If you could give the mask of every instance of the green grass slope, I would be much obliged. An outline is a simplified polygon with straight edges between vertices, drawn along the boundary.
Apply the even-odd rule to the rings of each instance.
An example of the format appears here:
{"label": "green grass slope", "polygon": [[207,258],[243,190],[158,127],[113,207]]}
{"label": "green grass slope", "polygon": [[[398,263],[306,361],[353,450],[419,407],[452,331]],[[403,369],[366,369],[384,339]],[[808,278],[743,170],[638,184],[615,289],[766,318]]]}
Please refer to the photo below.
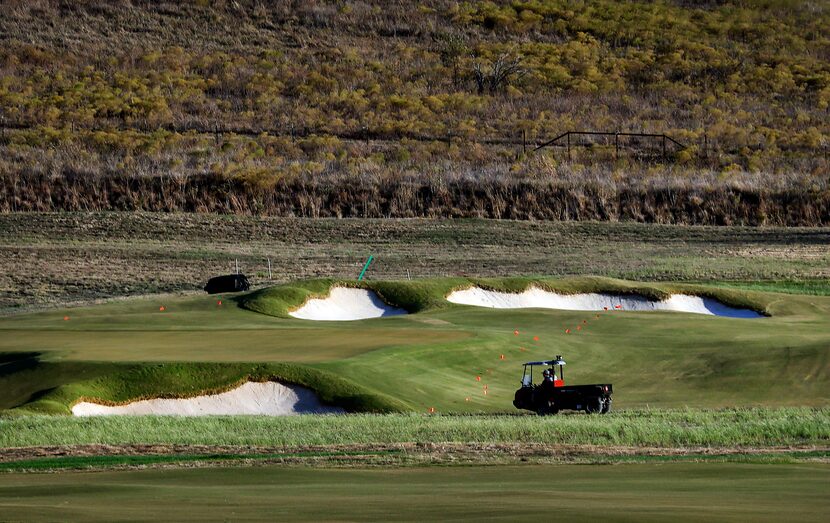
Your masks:
{"label": "green grass slope", "polygon": [[[827,406],[830,396],[830,297],[807,295],[789,295],[730,288],[680,284],[652,284],[602,278],[529,278],[475,279],[453,278],[395,282],[300,281],[237,296],[216,297],[202,296],[137,299],[96,306],[0,318],[0,385],[3,409],[22,406],[48,412],[63,412],[82,396],[115,403],[157,395],[180,396],[228,388],[244,379],[276,378],[307,385],[355,410],[435,409],[441,412],[512,412],[512,395],[518,384],[522,362],[563,354],[567,358],[566,383],[613,382],[616,407]],[[763,312],[770,317],[748,320],[670,312],[572,311],[533,309],[496,310],[450,304],[443,299],[451,290],[471,285],[518,292],[532,285],[562,292],[638,293],[657,298],[676,292],[697,294]],[[347,284],[372,288],[386,301],[414,313],[404,316],[348,322],[318,322],[291,318],[287,313],[310,297],[325,295],[331,286]]]}
{"label": "green grass slope", "polygon": [[173,363],[136,365],[114,370],[110,374],[86,381],[74,381],[50,390],[17,410],[18,414],[31,412],[69,414],[69,407],[79,401],[88,399],[109,404],[123,404],[137,399],[193,397],[202,394],[215,394],[234,388],[247,381],[262,381],[275,380],[303,386],[314,390],[323,402],[340,406],[350,411],[371,412],[391,412],[407,410],[407,405],[388,396],[382,392],[358,385],[330,372],[295,364],[257,364]]}

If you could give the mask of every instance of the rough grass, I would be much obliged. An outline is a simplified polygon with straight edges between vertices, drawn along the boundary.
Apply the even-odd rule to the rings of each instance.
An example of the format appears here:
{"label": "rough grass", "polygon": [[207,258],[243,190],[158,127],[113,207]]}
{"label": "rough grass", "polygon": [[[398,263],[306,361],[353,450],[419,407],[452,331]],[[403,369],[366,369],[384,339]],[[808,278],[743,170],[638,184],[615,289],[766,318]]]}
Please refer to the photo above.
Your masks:
{"label": "rough grass", "polygon": [[[830,229],[661,226],[631,223],[595,223],[464,220],[319,220],[195,214],[130,213],[0,213],[0,311],[17,311],[118,296],[201,289],[209,277],[233,271],[235,258],[255,286],[311,278],[355,279],[369,254],[376,256],[366,276],[371,280],[403,280],[413,278],[459,276],[493,277],[546,275],[555,276],[592,275],[643,281],[745,282],[826,282],[830,275]],[[267,259],[271,261],[273,280],[268,278]]]}
{"label": "rough grass", "polygon": [[830,408],[756,408],[716,410],[683,409],[673,410],[629,410],[602,416],[576,414],[542,418],[532,415],[494,416],[434,416],[409,414],[266,417],[252,416],[229,416],[189,418],[167,417],[131,417],[127,416],[84,418],[46,416],[0,417],[0,447],[16,447],[50,445],[74,445],[173,444],[289,446],[354,444],[431,443],[527,443],[672,447],[830,445]]}
{"label": "rough grass", "polygon": [[745,282],[711,282],[710,285],[720,287],[741,289],[757,291],[796,294],[802,294],[820,296],[830,296],[830,280],[813,280],[811,281],[767,281]]}

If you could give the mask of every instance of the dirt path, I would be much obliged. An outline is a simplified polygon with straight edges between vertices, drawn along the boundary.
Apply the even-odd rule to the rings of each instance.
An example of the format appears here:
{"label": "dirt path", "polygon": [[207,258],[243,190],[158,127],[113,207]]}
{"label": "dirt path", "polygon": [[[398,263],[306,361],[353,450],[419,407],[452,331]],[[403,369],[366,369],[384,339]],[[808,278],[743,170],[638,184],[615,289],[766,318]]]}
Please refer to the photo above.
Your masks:
{"label": "dirt path", "polygon": [[[673,461],[725,461],[786,459],[830,463],[830,446],[747,447],[680,447],[674,448],[615,446],[523,444],[404,443],[384,445],[339,445],[284,447],[179,445],[94,445],[29,447],[0,449],[0,464],[31,463],[31,468],[24,464],[16,470],[85,469],[102,469],[144,467],[184,467],[226,465],[233,463],[249,464],[275,464],[336,467],[402,466],[413,465],[498,465],[528,463],[611,463],[654,459]],[[154,458],[139,463],[115,459],[104,462],[84,458],[126,458],[143,457]],[[35,466],[38,459],[50,462],[48,466]]]}

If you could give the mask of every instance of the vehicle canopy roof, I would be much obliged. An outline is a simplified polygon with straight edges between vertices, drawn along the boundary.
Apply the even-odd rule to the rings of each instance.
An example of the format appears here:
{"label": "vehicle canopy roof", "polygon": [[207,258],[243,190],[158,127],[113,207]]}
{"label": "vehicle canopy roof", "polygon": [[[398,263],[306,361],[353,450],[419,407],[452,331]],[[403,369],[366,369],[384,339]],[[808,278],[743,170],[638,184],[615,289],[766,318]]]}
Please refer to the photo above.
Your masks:
{"label": "vehicle canopy roof", "polygon": [[541,366],[562,365],[566,365],[566,363],[561,356],[557,356],[555,359],[543,361],[537,361],[527,362],[522,365],[526,366]]}

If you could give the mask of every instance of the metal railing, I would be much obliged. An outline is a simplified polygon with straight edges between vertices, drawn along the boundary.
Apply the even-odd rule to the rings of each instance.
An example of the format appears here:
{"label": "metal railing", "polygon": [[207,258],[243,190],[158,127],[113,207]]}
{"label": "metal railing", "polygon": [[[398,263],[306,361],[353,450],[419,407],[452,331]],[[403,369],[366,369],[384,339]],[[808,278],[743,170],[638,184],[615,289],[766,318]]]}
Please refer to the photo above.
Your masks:
{"label": "metal railing", "polygon": [[[586,131],[567,131],[552,139],[537,146],[532,150],[535,152],[543,148],[551,146],[566,147],[569,161],[571,158],[571,148],[579,146],[592,146],[597,144],[594,142],[578,142],[572,143],[572,137],[590,136],[605,137],[614,137],[615,154],[618,158],[621,145],[621,139],[626,140],[632,138],[644,138],[649,141],[656,143],[661,147],[661,153],[663,158],[667,158],[667,145],[672,145],[682,150],[687,147],[678,141],[664,134],[648,133],[620,132]],[[624,142],[623,147],[627,146]]]}

